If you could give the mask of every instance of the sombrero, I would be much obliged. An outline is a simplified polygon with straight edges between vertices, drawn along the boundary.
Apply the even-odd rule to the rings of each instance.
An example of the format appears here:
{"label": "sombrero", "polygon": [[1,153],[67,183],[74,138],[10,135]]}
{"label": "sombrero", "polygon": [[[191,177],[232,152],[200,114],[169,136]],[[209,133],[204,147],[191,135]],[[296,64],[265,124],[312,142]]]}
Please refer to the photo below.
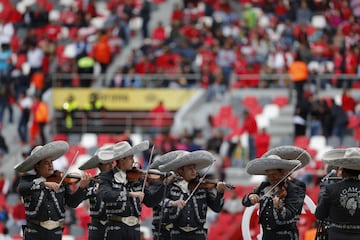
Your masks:
{"label": "sombrero", "polygon": [[263,154],[261,158],[266,158],[271,155],[275,155],[280,157],[281,159],[288,160],[299,160],[302,164],[300,168],[304,167],[305,166],[311,161],[311,157],[309,153],[305,150],[301,148],[294,146],[288,145],[284,145],[286,146],[281,146],[273,148],[268,151],[264,154]]}
{"label": "sombrero", "polygon": [[215,158],[210,152],[203,150],[199,150],[197,151],[189,152],[185,152],[178,155],[177,156],[177,157],[170,161],[164,164],[159,166],[159,170],[164,172],[175,171],[181,167],[188,165],[195,164],[197,170],[200,170],[211,165],[215,160]]}
{"label": "sombrero", "polygon": [[57,159],[63,155],[68,151],[69,147],[68,143],[64,141],[54,141],[42,146],[40,145],[35,147],[31,152],[29,156],[22,162],[18,164],[14,167],[15,171],[20,172],[26,172],[33,169],[33,166],[39,162],[44,159],[50,158],[53,161]]}
{"label": "sombrero", "polygon": [[92,157],[85,162],[81,165],[79,167],[80,170],[84,170],[96,168],[100,162],[98,155],[100,151],[105,150],[111,150],[113,146],[112,147],[112,143],[111,145],[106,145],[99,148]]}
{"label": "sombrero", "polygon": [[289,170],[293,169],[298,166],[299,168],[301,164],[302,163],[298,160],[291,160],[283,159],[276,155],[271,155],[266,157],[254,159],[248,162],[246,166],[246,170],[248,174],[255,175],[266,175],[266,170],[275,169],[280,169]]}
{"label": "sombrero", "polygon": [[153,161],[150,166],[150,169],[159,169],[159,166],[162,165],[163,165],[173,160],[179,155],[181,155],[185,153],[189,153],[188,151],[182,150],[173,150],[175,151],[171,151],[162,155],[158,158]]}
{"label": "sombrero", "polygon": [[132,146],[126,141],[122,141],[120,142],[119,142],[114,145],[113,146],[111,150],[103,150],[99,151],[98,156],[99,159],[101,163],[108,163],[113,161],[122,159],[124,158],[149,149],[149,143],[148,141],[144,141],[136,145]]}
{"label": "sombrero", "polygon": [[340,149],[334,149],[330,150],[324,154],[322,160],[327,164],[335,167],[339,167],[356,170],[360,170],[360,148],[354,147],[350,147],[352,148]]}

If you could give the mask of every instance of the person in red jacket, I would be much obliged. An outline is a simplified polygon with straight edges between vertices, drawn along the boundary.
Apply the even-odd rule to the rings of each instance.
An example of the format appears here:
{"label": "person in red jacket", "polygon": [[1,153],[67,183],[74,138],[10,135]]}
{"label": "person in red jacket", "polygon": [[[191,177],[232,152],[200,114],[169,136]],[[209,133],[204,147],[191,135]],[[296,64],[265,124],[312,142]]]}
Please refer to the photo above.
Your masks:
{"label": "person in red jacket", "polygon": [[345,88],[341,97],[342,103],[342,105],[341,105],[344,111],[349,114],[353,114],[355,112],[356,100],[352,97],[348,88]]}
{"label": "person in red jacket", "polygon": [[249,154],[249,158],[250,160],[255,159],[256,155],[255,137],[256,137],[258,130],[257,124],[255,119],[253,115],[247,110],[246,109],[243,113],[243,121],[242,132],[246,132],[248,135],[248,142]]}

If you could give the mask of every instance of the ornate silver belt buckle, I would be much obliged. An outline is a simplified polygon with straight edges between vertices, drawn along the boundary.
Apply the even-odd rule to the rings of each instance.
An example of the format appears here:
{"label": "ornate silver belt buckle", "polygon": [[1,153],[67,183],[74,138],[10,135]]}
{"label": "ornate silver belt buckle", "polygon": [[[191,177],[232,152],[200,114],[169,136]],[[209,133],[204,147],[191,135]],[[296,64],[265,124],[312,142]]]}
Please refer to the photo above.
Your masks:
{"label": "ornate silver belt buckle", "polygon": [[186,232],[189,232],[197,230],[197,227],[193,227],[188,226],[184,227],[179,227],[180,229]]}
{"label": "ornate silver belt buckle", "polygon": [[40,226],[46,229],[51,230],[52,230],[61,226],[61,222],[51,220],[47,220],[47,221],[40,222]]}
{"label": "ornate silver belt buckle", "polygon": [[138,218],[137,218],[133,216],[128,216],[130,217],[122,217],[121,221],[127,225],[130,226],[134,226],[138,224],[139,222]]}

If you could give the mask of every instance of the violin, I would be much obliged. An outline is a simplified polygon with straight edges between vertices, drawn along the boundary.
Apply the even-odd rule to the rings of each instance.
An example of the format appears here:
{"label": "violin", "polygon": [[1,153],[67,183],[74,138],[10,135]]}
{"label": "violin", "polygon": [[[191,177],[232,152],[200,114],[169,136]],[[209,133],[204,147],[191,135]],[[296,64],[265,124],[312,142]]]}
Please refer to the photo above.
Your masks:
{"label": "violin", "polygon": [[170,173],[167,173],[159,171],[154,169],[150,169],[147,171],[137,168],[133,168],[133,169],[126,171],[127,179],[129,181],[137,181],[144,180],[147,173],[148,173],[147,179],[152,182],[162,181],[163,180],[167,177],[171,175]]}
{"label": "violin", "polygon": [[279,199],[283,199],[287,196],[287,192],[286,190],[288,183],[287,185],[287,181],[284,181],[280,183],[277,189],[274,194],[275,197],[276,195]]}
{"label": "violin", "polygon": [[[66,174],[65,179],[64,177],[64,173],[60,171],[55,171],[54,174],[53,174],[47,178],[46,177],[46,182],[51,182],[60,183],[63,178],[64,178],[63,183],[70,185],[76,184],[77,183],[81,180],[81,176],[80,176],[77,174],[72,174],[70,173]],[[95,178],[91,178],[92,181],[99,182],[100,180]]]}
{"label": "violin", "polygon": [[[198,188],[207,189],[212,189],[216,188],[219,181],[220,180],[214,179],[203,179],[200,184]],[[191,180],[188,185],[188,189],[191,191],[193,191],[199,183],[200,180],[196,178],[192,180]],[[235,189],[235,186],[234,186],[230,184],[225,183],[225,187],[228,189]]]}

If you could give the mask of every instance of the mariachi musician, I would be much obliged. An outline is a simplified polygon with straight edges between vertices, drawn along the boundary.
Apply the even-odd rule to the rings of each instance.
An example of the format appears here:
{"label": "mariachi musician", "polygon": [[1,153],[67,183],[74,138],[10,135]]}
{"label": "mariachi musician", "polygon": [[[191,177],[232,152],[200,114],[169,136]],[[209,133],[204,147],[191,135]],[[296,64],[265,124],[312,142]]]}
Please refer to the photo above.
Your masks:
{"label": "mariachi musician", "polygon": [[193,152],[180,154],[172,160],[164,164],[159,166],[159,170],[166,172],[174,171],[182,179],[170,183],[167,189],[166,197],[163,202],[168,211],[163,216],[163,222],[172,222],[173,226],[170,231],[171,240],[203,240],[207,239],[207,233],[204,228],[208,207],[216,212],[220,212],[224,203],[224,191],[226,187],[225,183],[220,181],[213,184],[208,188],[202,184],[206,182],[203,178],[197,179],[199,170],[205,169],[205,174],[214,162],[214,157],[210,152],[203,150],[199,150]]}
{"label": "mariachi musician", "polygon": [[334,149],[329,151],[324,154],[322,160],[327,164],[334,167],[338,167],[340,171],[342,179],[325,185],[321,189],[318,200],[318,205],[315,212],[315,215],[318,220],[328,222],[328,226],[326,238],[330,240],[349,240],[360,239],[360,182],[359,178],[360,170],[360,148],[354,147],[343,149]]}
{"label": "mariachi musician", "polygon": [[[164,207],[164,203],[162,200],[159,204],[153,207],[153,218],[152,223],[154,240],[167,240],[171,239],[170,235],[170,231],[173,225],[171,222],[166,222],[162,216],[167,215],[169,208]],[[164,165],[168,162],[173,160],[180,155],[188,152],[184,150],[175,150],[164,154],[155,159],[150,165],[150,169],[157,169],[158,171],[160,165]],[[164,191],[164,195],[166,195],[167,187],[169,183],[177,179],[173,174],[169,174],[169,176],[164,179],[164,184],[165,188]]]}
{"label": "mariachi musician", "polygon": [[65,205],[69,207],[75,208],[82,202],[85,197],[88,185],[91,179],[89,175],[85,173],[81,177],[78,188],[74,193],[65,182],[65,176],[60,175],[59,171],[54,171],[53,161],[65,154],[69,147],[68,143],[63,141],[54,141],[42,146],[37,146],[32,150],[30,155],[22,162],[15,166],[16,172],[27,172],[34,169],[35,174],[27,174],[21,177],[19,185],[19,192],[23,199],[25,204],[26,224],[23,228],[25,240],[58,240],[62,239],[62,235],[65,215]]}
{"label": "mariachi musician", "polygon": [[[282,159],[287,160],[298,160],[301,162],[301,166],[295,170],[299,170],[307,165],[308,165],[311,160],[311,157],[309,153],[305,150],[301,148],[295,146],[287,145],[282,145],[284,146],[279,146],[271,149],[265,153],[263,154],[262,158],[265,158],[269,156],[274,155],[278,156]],[[302,181],[290,175],[289,175],[286,181],[290,181],[294,183],[299,186],[298,190],[300,191],[297,194],[302,196],[306,194],[306,184]],[[298,216],[299,217],[300,217],[301,211],[303,209],[299,209]]]}
{"label": "mariachi musician", "polygon": [[243,205],[248,207],[259,203],[259,222],[261,225],[263,232],[262,240],[298,240],[299,236],[297,226],[296,224],[299,219],[298,216],[302,208],[305,196],[305,194],[300,186],[293,182],[288,180],[290,174],[301,166],[301,162],[298,160],[293,160],[283,159],[276,155],[272,155],[265,157],[252,160],[247,164],[246,169],[247,172],[252,175],[264,175],[268,178],[250,193],[245,195],[243,199]]}
{"label": "mariachi musician", "polygon": [[[86,196],[89,200],[90,204],[90,211],[91,221],[88,227],[88,240],[97,240],[104,239],[105,231],[105,226],[107,219],[105,209],[105,205],[100,196],[99,191],[99,187],[100,179],[98,174],[97,176],[93,177],[93,181],[90,182]],[[100,173],[108,171],[113,167],[111,162],[102,164],[99,160],[98,155],[99,151],[109,149],[111,149],[111,146],[103,146],[97,150],[93,156],[85,162],[78,168],[81,170],[87,170],[97,168],[99,169]]]}
{"label": "mariachi musician", "polygon": [[149,148],[149,142],[145,141],[133,146],[132,146],[125,140],[114,145],[112,149],[99,151],[98,156],[102,164],[111,163],[116,160],[116,166],[109,171],[100,174],[101,181],[99,188],[100,195],[104,202],[107,216],[107,220],[104,240],[128,240],[126,239],[136,240],[140,240],[140,219],[142,203],[149,207],[157,205],[162,199],[164,189],[163,184],[152,187],[144,187],[145,182],[141,179],[141,175],[137,178],[130,178],[128,173],[133,171],[134,157],[135,154],[143,152]]}

